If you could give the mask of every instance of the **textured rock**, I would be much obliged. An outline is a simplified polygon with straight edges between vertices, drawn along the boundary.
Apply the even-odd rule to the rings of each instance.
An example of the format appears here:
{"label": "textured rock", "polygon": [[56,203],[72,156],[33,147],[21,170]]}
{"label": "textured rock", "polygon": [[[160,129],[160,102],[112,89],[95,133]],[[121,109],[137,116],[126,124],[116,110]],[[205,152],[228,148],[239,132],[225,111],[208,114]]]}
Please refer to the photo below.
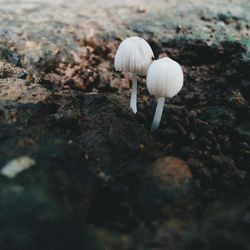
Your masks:
{"label": "textured rock", "polygon": [[[22,155],[28,155],[36,161],[36,166],[10,180],[0,175],[0,250],[61,249],[188,249],[235,249],[244,250],[249,248],[248,226],[250,145],[249,140],[249,58],[249,0],[230,1],[226,0],[196,1],[165,0],[151,1],[140,0],[108,1],[97,0],[53,1],[44,0],[22,1],[0,1],[0,166]],[[140,35],[149,42],[156,56],[169,56],[182,64],[185,77],[183,89],[177,96],[167,101],[161,123],[161,129],[152,135],[149,129],[155,109],[154,99],[149,96],[143,78],[138,78],[138,112],[135,117],[129,110],[129,76],[115,72],[113,65],[115,52],[121,40],[130,35]],[[175,155],[179,158],[163,156],[165,155]]]}
{"label": "textured rock", "polygon": [[132,195],[133,199],[133,203],[138,214],[144,218],[159,218],[165,213],[169,215],[173,213],[174,209],[179,206],[187,206],[194,196],[193,181],[192,175],[186,162],[175,157],[167,156],[159,159],[151,165],[147,167],[146,172],[135,179],[134,190]]}
{"label": "textured rock", "polygon": [[162,158],[161,158],[154,162],[147,173],[148,176],[153,179],[153,181],[159,190],[161,192],[165,194],[167,199],[172,200],[176,202],[184,200],[189,196],[193,195],[193,178],[190,170],[186,162],[182,160],[175,157],[167,156]]}
{"label": "textured rock", "polygon": [[50,93],[44,88],[41,85],[37,84],[30,84],[24,80],[18,79],[8,78],[6,79],[0,79],[0,97],[1,101],[14,101],[20,103],[37,103],[43,101],[45,101],[50,95]]}
{"label": "textured rock", "polygon": [[[127,1],[123,3],[113,0],[108,2],[104,2],[100,0],[90,1],[86,0],[82,1],[67,2],[60,0],[53,2],[47,1],[35,1],[29,2],[11,3],[1,0],[0,5],[1,36],[0,44],[6,46],[12,50],[17,50],[24,58],[25,63],[32,67],[40,71],[52,67],[54,62],[63,61],[68,61],[72,59],[72,54],[80,54],[79,44],[83,42],[90,44],[97,41],[100,37],[107,38],[114,37],[123,38],[128,35],[139,34],[148,39],[154,40],[158,44],[165,43],[171,41],[173,37],[194,40],[202,40],[210,45],[217,44],[224,40],[236,40],[240,37],[247,38],[242,42],[249,48],[249,29],[246,27],[249,22],[249,15],[245,12],[249,7],[249,1],[245,0],[241,0],[236,2],[232,1],[221,0],[219,8],[216,0],[206,2],[189,0],[184,2],[172,0],[168,1],[159,0],[156,5],[154,1],[147,1],[147,9],[144,8],[145,4],[143,0]],[[28,20],[36,20],[34,23]]]}

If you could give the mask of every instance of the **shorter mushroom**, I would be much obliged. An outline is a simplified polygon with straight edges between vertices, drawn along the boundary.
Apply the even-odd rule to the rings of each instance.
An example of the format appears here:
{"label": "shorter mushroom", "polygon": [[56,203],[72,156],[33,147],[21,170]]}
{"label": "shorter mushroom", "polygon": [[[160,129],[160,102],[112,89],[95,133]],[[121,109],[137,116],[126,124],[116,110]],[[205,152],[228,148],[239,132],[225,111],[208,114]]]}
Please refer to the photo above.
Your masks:
{"label": "shorter mushroom", "polygon": [[151,128],[151,131],[155,131],[159,127],[166,97],[170,98],[177,94],[181,89],[183,85],[183,72],[181,66],[175,61],[167,57],[164,57],[153,62],[150,66],[148,70],[146,81],[147,87],[150,94],[155,96],[158,100],[156,111],[154,117]]}
{"label": "shorter mushroom", "polygon": [[126,39],[121,43],[116,53],[115,58],[115,68],[117,71],[128,72],[132,73],[132,91],[131,95],[130,106],[134,113],[138,112],[137,111],[137,75],[146,75],[149,66],[154,58],[153,52],[149,44],[142,38],[134,36]]}

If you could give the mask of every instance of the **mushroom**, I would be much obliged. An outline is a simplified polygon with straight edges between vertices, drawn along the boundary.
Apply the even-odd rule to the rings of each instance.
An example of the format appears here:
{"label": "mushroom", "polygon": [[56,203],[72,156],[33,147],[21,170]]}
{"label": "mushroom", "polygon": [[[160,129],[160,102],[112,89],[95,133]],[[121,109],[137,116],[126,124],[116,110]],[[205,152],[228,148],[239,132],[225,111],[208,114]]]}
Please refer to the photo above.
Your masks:
{"label": "mushroom", "polygon": [[146,75],[149,66],[154,59],[154,55],[152,50],[149,44],[142,38],[134,36],[126,39],[121,43],[116,53],[115,58],[115,68],[117,71],[128,72],[132,73],[132,91],[131,95],[130,106],[134,113],[138,112],[137,111],[137,75]]}
{"label": "mushroom", "polygon": [[183,72],[181,66],[175,61],[167,57],[164,57],[153,62],[150,66],[147,73],[146,82],[148,90],[150,94],[155,96],[158,100],[156,111],[154,117],[151,128],[151,131],[155,131],[159,127],[166,97],[170,98],[177,94],[181,89],[183,85]]}

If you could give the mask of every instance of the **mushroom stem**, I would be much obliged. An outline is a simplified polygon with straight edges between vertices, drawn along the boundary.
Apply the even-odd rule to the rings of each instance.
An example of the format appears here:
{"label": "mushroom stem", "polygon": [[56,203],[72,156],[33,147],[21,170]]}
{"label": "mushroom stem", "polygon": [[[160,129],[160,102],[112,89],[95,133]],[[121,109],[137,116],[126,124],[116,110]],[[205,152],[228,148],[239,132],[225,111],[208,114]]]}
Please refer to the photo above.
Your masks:
{"label": "mushroom stem", "polygon": [[158,129],[160,123],[163,110],[165,101],[165,97],[162,97],[158,98],[158,101],[154,117],[151,127],[151,132],[152,132]]}
{"label": "mushroom stem", "polygon": [[132,73],[132,91],[131,95],[130,106],[133,112],[136,113],[137,113],[137,75],[134,73]]}

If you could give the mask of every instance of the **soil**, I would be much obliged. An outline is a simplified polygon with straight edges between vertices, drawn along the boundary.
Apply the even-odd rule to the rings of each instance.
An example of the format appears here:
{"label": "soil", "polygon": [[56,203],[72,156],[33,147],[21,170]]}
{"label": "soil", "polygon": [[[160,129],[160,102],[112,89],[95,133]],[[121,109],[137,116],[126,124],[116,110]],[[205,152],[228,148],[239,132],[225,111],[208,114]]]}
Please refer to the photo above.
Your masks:
{"label": "soil", "polygon": [[[156,105],[156,99],[149,95],[143,77],[139,77],[138,112],[135,116],[129,108],[130,88],[129,75],[114,71],[114,56],[121,39],[115,36],[109,39],[86,39],[82,42],[77,40],[81,53],[71,52],[71,60],[59,57],[43,62],[27,61],[16,49],[5,47],[0,49],[0,167],[18,156],[27,155],[36,161],[35,166],[11,180],[0,175],[0,248],[4,250],[55,249],[146,249],[235,250],[250,249],[249,235],[250,231],[250,170],[250,60],[246,60],[247,49],[238,41],[225,40],[217,44],[211,44],[206,40],[186,39],[181,36],[170,40],[148,39],[156,57],[168,56],[181,63],[185,75],[184,87],[178,95],[166,101],[160,127],[155,133],[149,132]],[[187,32],[180,26],[175,32]],[[229,19],[222,15],[224,21]]]}

